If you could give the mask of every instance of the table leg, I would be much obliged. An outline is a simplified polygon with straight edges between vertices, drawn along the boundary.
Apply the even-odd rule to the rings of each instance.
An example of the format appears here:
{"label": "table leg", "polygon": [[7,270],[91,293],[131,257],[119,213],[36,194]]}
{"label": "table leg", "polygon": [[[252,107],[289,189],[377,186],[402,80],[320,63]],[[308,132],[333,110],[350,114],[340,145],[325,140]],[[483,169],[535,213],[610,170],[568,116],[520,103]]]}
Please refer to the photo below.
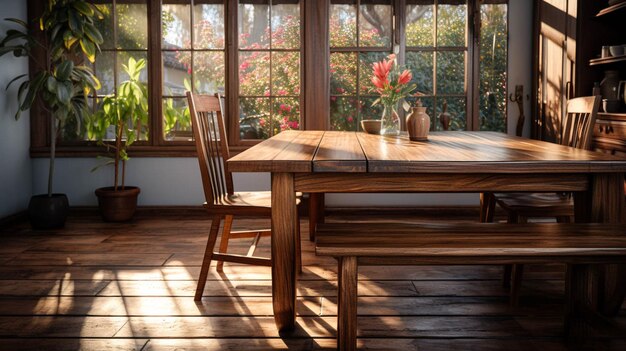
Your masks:
{"label": "table leg", "polygon": [[296,276],[295,242],[297,213],[293,173],[272,173],[272,234],[271,238],[272,274],[272,291],[274,318],[279,331],[286,332],[293,330],[295,326]]}
{"label": "table leg", "polygon": [[325,193],[310,193],[309,196],[310,203],[309,208],[309,237],[310,241],[315,241],[315,236],[316,228],[317,224],[324,222],[325,200]]}
{"label": "table leg", "polygon": [[[624,198],[623,187],[624,174],[618,173],[612,173],[608,174],[597,174],[593,176],[591,198],[592,202],[590,218],[592,222],[617,223],[626,223],[626,202]],[[603,314],[609,316],[613,316],[618,313],[626,294],[626,265],[606,265],[605,269],[601,271],[601,282],[599,288],[599,311]]]}

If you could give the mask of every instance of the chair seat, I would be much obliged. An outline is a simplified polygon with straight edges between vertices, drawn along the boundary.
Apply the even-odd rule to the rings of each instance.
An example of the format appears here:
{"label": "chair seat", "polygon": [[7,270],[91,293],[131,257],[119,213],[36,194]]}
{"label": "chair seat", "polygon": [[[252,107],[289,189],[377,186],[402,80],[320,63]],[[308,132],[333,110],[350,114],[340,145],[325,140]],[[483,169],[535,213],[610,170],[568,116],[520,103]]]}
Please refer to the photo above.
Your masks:
{"label": "chair seat", "polygon": [[497,203],[508,212],[513,211],[520,215],[528,217],[543,217],[570,216],[574,216],[574,202],[572,197],[554,193],[496,193],[495,196]]}
{"label": "chair seat", "polygon": [[[208,207],[219,206],[226,206],[249,207],[266,208],[271,209],[271,191],[257,191],[255,192],[235,192],[234,194],[221,197],[215,205],[204,205]],[[296,204],[299,205],[303,194],[299,192],[296,195]]]}

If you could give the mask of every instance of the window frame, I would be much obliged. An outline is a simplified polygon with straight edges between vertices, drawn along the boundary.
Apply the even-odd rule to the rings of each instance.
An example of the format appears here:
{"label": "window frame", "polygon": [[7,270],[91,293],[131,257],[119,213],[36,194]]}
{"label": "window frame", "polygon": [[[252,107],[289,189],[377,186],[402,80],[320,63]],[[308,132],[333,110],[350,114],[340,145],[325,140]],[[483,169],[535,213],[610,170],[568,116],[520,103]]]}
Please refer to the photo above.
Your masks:
{"label": "window frame", "polygon": [[[300,70],[300,130],[328,130],[330,126],[330,78],[329,71],[330,47],[328,30],[331,0],[300,0],[301,21]],[[148,66],[150,126],[147,141],[135,144],[129,151],[132,157],[196,157],[194,142],[165,140],[163,133],[163,105],[161,13],[162,0],[146,0],[148,21]],[[508,4],[510,0],[467,0],[467,29],[466,90],[467,94],[466,115],[473,117],[466,120],[466,130],[480,130],[479,109],[479,78],[480,4]],[[226,94],[225,115],[238,116],[239,109],[238,102],[238,24],[237,20],[239,0],[223,0],[225,21],[225,90]],[[32,157],[49,157],[50,141],[44,109],[36,103],[31,110],[31,145],[30,152]],[[405,29],[405,0],[391,0],[392,14],[395,19],[391,46],[399,45],[398,61],[404,64],[407,51]],[[92,141],[57,144],[57,157],[94,157],[103,153],[103,148]],[[229,118],[226,122],[231,151],[235,154],[256,144],[262,140],[239,140],[239,118]],[[46,2],[38,0],[28,0],[28,19],[37,18],[43,11]],[[507,11],[507,46],[509,35],[510,11]],[[36,23],[29,21],[33,33],[39,32]],[[29,60],[30,70],[37,69],[34,60]],[[43,52],[34,52],[35,56],[42,56]],[[305,118],[308,116],[323,116],[318,118]],[[509,67],[507,54],[507,72]]]}

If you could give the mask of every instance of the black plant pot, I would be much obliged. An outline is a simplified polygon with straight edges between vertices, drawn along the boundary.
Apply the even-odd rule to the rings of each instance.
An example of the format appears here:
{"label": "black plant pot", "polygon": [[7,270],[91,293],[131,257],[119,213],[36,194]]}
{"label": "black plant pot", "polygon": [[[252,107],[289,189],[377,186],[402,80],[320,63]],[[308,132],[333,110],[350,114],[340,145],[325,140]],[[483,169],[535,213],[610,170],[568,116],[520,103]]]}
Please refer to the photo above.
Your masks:
{"label": "black plant pot", "polygon": [[116,192],[113,187],[107,187],[96,189],[95,193],[97,196],[100,210],[103,220],[107,222],[123,222],[131,220],[135,212],[137,205],[137,200],[140,190],[138,187],[127,186],[122,190],[120,187]]}
{"label": "black plant pot", "polygon": [[36,195],[31,197],[28,208],[29,219],[33,229],[55,229],[64,227],[69,211],[69,204],[67,196],[64,194],[53,194],[49,197],[46,193],[41,195]]}

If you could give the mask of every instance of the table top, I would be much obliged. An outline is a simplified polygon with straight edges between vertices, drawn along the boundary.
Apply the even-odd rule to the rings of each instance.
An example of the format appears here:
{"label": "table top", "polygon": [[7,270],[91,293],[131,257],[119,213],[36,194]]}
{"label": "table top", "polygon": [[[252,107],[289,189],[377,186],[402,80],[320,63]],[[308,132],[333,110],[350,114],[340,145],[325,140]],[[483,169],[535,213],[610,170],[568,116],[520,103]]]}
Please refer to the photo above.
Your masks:
{"label": "table top", "polygon": [[565,173],[626,172],[626,159],[591,151],[581,150],[546,142],[517,137],[497,132],[479,132],[459,131],[431,132],[427,142],[411,142],[406,134],[396,137],[386,137],[358,132],[324,131],[285,131],[248,149],[227,161],[229,170],[235,172],[309,172],[432,173]]}

